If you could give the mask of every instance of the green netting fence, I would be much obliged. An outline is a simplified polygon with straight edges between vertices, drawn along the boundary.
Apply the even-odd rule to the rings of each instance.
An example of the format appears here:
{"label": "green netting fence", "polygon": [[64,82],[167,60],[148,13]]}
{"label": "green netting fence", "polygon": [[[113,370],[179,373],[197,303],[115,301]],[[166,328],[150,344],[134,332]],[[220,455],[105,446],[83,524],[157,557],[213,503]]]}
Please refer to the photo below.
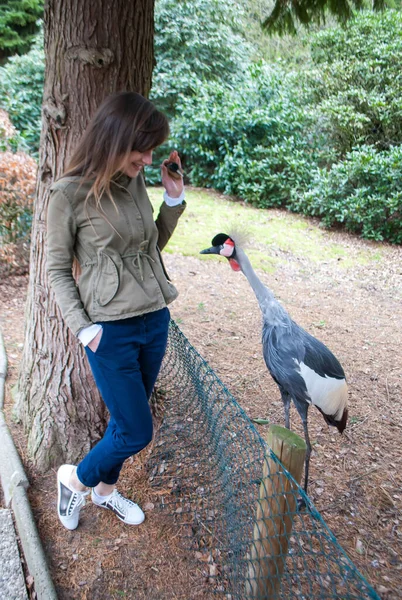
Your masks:
{"label": "green netting fence", "polygon": [[[172,320],[167,350],[153,400],[159,408],[163,403],[163,415],[149,465],[151,482],[158,490],[162,509],[174,519],[187,548],[203,566],[209,582],[210,595],[233,600],[284,598],[317,599],[380,599],[376,593],[347,556],[311,502],[265,443],[248,417],[208,364],[199,354]],[[278,516],[261,518],[265,502],[278,507]],[[309,509],[299,510],[296,500],[303,496]]]}

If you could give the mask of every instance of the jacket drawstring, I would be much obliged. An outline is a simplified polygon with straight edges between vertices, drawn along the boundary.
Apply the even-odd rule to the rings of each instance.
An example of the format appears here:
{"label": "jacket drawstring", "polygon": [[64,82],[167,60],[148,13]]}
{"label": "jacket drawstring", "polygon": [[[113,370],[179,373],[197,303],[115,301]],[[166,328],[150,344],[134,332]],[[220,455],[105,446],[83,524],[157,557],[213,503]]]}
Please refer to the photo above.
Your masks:
{"label": "jacket drawstring", "polygon": [[144,274],[143,259],[147,259],[155,264],[155,260],[150,256],[151,255],[147,252],[149,243],[147,239],[141,243],[139,249],[129,254],[122,257],[123,258],[133,257],[132,264],[139,270],[141,281],[145,280],[144,279]]}

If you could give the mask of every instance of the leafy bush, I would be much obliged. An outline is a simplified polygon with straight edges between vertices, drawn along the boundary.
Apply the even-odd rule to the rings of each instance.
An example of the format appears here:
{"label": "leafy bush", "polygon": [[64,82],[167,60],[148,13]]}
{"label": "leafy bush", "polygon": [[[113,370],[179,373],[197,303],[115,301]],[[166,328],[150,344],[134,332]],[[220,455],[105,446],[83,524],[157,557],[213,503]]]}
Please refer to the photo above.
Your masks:
{"label": "leafy bush", "polygon": [[323,31],[312,38],[311,49],[316,68],[310,75],[310,83],[313,94],[313,101],[316,105],[317,118],[321,120],[323,131],[340,156],[358,145],[373,144],[378,149],[388,149],[398,143],[402,143],[402,80],[400,76],[402,57],[402,14],[398,11],[391,10],[378,14],[369,12],[360,14],[346,27]]}
{"label": "leafy bush", "polygon": [[[243,26],[242,19],[244,11],[241,5],[233,0],[223,3],[218,0],[185,0],[178,5],[175,0],[157,0],[155,7],[155,55],[156,63],[153,74],[153,82],[150,99],[173,121],[183,101],[204,95],[205,89],[241,87],[243,82],[253,48],[244,38],[241,32]],[[160,182],[160,164],[168,155],[173,146],[171,140],[155,152],[154,161],[155,166],[146,170],[147,182],[152,185]]]}
{"label": "leafy bush", "polygon": [[7,152],[5,151],[17,152],[17,150],[27,150],[26,144],[19,134],[16,129],[12,124],[6,111],[0,108],[0,152]]}
{"label": "leafy bush", "polygon": [[249,158],[250,153],[245,151],[241,144],[237,146],[232,154],[227,154],[218,170],[216,179],[220,179],[215,187],[227,193],[235,195],[260,208],[266,208],[274,206],[286,206],[293,190],[307,187],[311,179],[312,168],[315,164],[305,145],[300,143],[297,137],[291,136],[285,140],[281,140],[267,148],[258,146],[253,149],[252,157]]}
{"label": "leafy bush", "polygon": [[178,111],[180,115],[174,122],[173,137],[177,147],[183,149],[185,168],[193,184],[208,187],[214,187],[227,193],[241,196],[245,200],[262,207],[285,204],[293,187],[308,184],[312,167],[325,156],[326,148],[320,148],[318,141],[314,139],[314,125],[310,111],[304,108],[302,99],[304,92],[295,75],[280,68],[260,64],[251,66],[242,88],[235,90],[214,86],[207,86],[198,97],[180,102]]}
{"label": "leafy bush", "polygon": [[28,271],[30,233],[32,221],[32,210],[35,191],[37,166],[35,161],[25,153],[1,152],[0,157],[0,274],[7,272],[22,273]]}
{"label": "leafy bush", "polygon": [[40,34],[31,50],[23,56],[13,56],[4,67],[0,67],[0,107],[7,111],[11,121],[18,131],[32,155],[37,156],[39,148],[41,125],[41,110],[44,80],[44,65],[43,38]]}
{"label": "leafy bush", "polygon": [[378,240],[388,240],[393,243],[402,243],[402,150],[399,146],[383,152],[378,152],[371,146],[364,146],[347,154],[345,160],[332,166],[330,170],[318,169],[315,173],[310,189],[304,193],[295,193],[289,206],[292,210],[321,218],[324,225],[329,227],[341,223],[349,231],[360,233],[364,238]]}
{"label": "leafy bush", "polygon": [[252,49],[241,33],[243,10],[240,3],[228,0],[224,4],[218,0],[182,0],[179,5],[176,0],[157,0],[155,7],[155,55],[156,63],[153,75],[153,85],[150,96],[170,118],[175,115],[177,102],[180,98],[198,95],[203,86],[208,82],[216,82],[222,85],[232,85],[240,81],[247,66]]}

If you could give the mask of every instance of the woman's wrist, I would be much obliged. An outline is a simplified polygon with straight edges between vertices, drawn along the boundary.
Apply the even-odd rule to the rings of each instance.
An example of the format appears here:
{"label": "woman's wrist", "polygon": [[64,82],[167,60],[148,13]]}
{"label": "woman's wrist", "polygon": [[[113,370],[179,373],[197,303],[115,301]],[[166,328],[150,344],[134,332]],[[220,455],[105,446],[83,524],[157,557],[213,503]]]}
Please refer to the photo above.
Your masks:
{"label": "woman's wrist", "polygon": [[87,346],[96,336],[102,328],[103,327],[99,324],[92,324],[80,330],[77,336],[81,343],[85,346]]}
{"label": "woman's wrist", "polygon": [[166,204],[171,207],[176,206],[182,203],[185,197],[185,193],[184,188],[178,197],[172,197],[168,194],[166,190],[165,191],[163,197]]}

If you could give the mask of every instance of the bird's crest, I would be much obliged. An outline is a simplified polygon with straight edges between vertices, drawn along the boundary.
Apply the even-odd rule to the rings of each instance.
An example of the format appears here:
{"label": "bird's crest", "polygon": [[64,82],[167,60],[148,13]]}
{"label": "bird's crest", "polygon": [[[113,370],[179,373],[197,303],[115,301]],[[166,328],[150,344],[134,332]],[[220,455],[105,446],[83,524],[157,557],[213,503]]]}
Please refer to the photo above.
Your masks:
{"label": "bird's crest", "polygon": [[250,233],[245,230],[239,230],[237,224],[237,228],[235,225],[233,228],[229,228],[229,231],[228,235],[234,242],[236,247],[242,248],[246,247],[249,241],[251,236]]}
{"label": "bird's crest", "polygon": [[222,245],[225,243],[231,243],[229,242],[225,242],[229,239],[236,247],[242,248],[246,246],[249,239],[250,239],[250,235],[246,232],[233,228],[231,228],[228,233],[220,233],[216,235],[212,240],[212,246],[217,246]]}

